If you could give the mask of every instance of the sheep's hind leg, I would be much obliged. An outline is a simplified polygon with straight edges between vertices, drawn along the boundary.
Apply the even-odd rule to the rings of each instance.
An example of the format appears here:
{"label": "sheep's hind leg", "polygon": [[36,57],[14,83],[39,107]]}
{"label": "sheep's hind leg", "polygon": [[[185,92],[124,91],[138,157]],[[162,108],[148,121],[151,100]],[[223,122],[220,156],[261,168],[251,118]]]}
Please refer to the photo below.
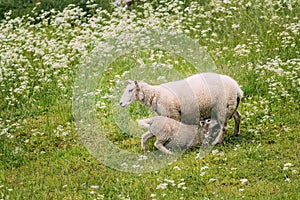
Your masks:
{"label": "sheep's hind leg", "polygon": [[154,144],[154,146],[160,150],[162,152],[166,154],[172,154],[172,152],[165,147],[161,141],[157,140],[156,140]]}
{"label": "sheep's hind leg", "polygon": [[234,131],[233,136],[236,136],[240,134],[240,124],[241,114],[237,111],[239,110],[236,110],[233,115],[235,123],[234,127]]}
{"label": "sheep's hind leg", "polygon": [[150,132],[148,131],[142,135],[141,144],[142,149],[145,150],[146,150],[147,143],[150,138],[154,137],[154,135]]}

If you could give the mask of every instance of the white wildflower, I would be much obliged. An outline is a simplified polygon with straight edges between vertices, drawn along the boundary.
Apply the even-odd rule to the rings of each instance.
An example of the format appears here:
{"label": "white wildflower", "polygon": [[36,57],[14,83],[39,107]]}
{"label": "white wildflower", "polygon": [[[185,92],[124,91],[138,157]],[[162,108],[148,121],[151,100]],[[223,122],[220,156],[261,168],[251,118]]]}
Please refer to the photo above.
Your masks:
{"label": "white wildflower", "polygon": [[175,169],[179,171],[181,170],[181,168],[177,166],[176,166],[172,169]]}
{"label": "white wildflower", "polygon": [[154,197],[156,197],[156,194],[153,194],[153,193],[149,196],[153,198]]}
{"label": "white wildflower", "polygon": [[243,184],[247,183],[248,181],[248,179],[244,179],[246,178],[242,179],[239,181]]}
{"label": "white wildflower", "polygon": [[215,155],[220,151],[217,149],[216,149],[212,151],[212,154]]}
{"label": "white wildflower", "polygon": [[292,163],[286,163],[285,162],[284,167],[289,167],[293,166]]}
{"label": "white wildflower", "polygon": [[185,182],[182,182],[178,184],[177,187],[179,188],[183,188],[183,187],[185,184]]}
{"label": "white wildflower", "polygon": [[290,178],[286,178],[285,180],[286,182],[290,182],[292,180]]}
{"label": "white wildflower", "polygon": [[166,189],[168,184],[166,183],[162,183],[160,184],[155,188],[158,189]]}
{"label": "white wildflower", "polygon": [[203,170],[210,168],[208,166],[204,166],[202,167],[201,167],[200,171],[205,171]]}
{"label": "white wildflower", "polygon": [[240,25],[238,24],[233,24],[232,27],[234,29],[236,29],[240,27]]}
{"label": "white wildflower", "polygon": [[292,167],[294,165],[291,163],[285,163],[283,169],[285,171],[289,169],[289,167]]}

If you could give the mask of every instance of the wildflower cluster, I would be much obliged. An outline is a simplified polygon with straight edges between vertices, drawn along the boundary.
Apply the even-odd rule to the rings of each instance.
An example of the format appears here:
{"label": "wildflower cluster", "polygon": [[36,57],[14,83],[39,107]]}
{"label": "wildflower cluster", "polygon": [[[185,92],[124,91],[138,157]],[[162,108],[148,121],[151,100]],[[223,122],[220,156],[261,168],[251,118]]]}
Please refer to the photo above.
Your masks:
{"label": "wildflower cluster", "polygon": [[[154,30],[162,34],[167,33],[171,35],[184,34],[194,39],[206,50],[216,63],[216,71],[234,77],[242,87],[244,96],[239,109],[242,114],[241,137],[225,143],[221,148],[232,147],[230,152],[215,149],[211,153],[210,162],[218,163],[219,171],[212,175],[215,164],[203,165],[193,175],[196,180],[207,181],[207,186],[213,185],[215,189],[225,187],[226,192],[231,193],[228,189],[236,186],[242,195],[247,194],[249,188],[260,180],[252,170],[250,174],[244,167],[253,166],[254,160],[267,166],[273,165],[264,175],[273,181],[281,181],[290,186],[299,179],[299,166],[293,158],[297,155],[297,149],[291,144],[297,144],[298,138],[293,134],[298,130],[299,118],[298,114],[300,94],[300,36],[299,0],[222,0],[206,1],[164,0],[151,1],[141,0],[128,5],[125,1],[117,1],[111,12],[90,1],[86,1],[86,7],[94,11],[89,13],[75,5],[69,5],[63,10],[44,10],[37,12],[39,4],[32,10],[32,14],[14,18],[9,10],[0,22],[0,140],[2,145],[0,155],[5,179],[0,184],[0,199],[12,194],[20,196],[25,187],[32,188],[39,184],[35,181],[27,181],[28,177],[21,178],[10,176],[6,169],[15,168],[43,154],[38,160],[50,155],[51,149],[59,150],[73,142],[75,131],[71,116],[64,117],[68,111],[59,108],[70,107],[74,82],[78,68],[93,51],[96,47],[100,56],[111,53],[108,46],[100,46],[115,37],[124,42],[119,46],[112,45],[119,58],[100,74],[99,89],[92,91],[97,97],[94,106],[98,113],[102,130],[108,133],[109,140],[121,147],[140,152],[139,139],[123,134],[115,124],[115,117],[124,118],[118,111],[117,98],[123,88],[124,80],[134,78],[147,81],[148,77],[154,74],[158,77],[155,83],[167,82],[175,77],[179,79],[197,72],[188,60],[161,49],[144,49],[122,55],[125,47],[134,46],[130,33],[139,33],[148,30]],[[146,198],[159,199],[174,191],[191,194],[189,190],[194,190],[196,184],[191,183],[189,176],[169,177],[156,180]],[[88,195],[95,199],[105,199],[106,195],[102,187],[109,183],[109,177],[108,181],[88,186]],[[138,104],[127,109],[137,119],[149,114],[147,109]],[[178,174],[183,174],[194,166],[175,166],[172,170]],[[265,189],[285,191],[283,186],[269,186],[263,182],[263,189],[257,192],[263,194]],[[137,164],[132,167],[143,170],[140,164],[152,158],[139,154]],[[60,193],[68,190],[74,192],[73,183],[63,183]],[[270,148],[269,144],[274,144],[278,138],[284,138],[282,147]],[[232,157],[242,160],[233,163],[237,166],[227,168]],[[220,184],[219,172],[230,175]],[[119,199],[130,199],[130,193],[123,194],[115,197]],[[281,176],[273,178],[267,173],[274,170]],[[129,164],[124,161],[121,167],[128,168]],[[247,143],[255,145],[247,150]],[[51,172],[38,174],[51,176]],[[147,42],[150,38],[143,38],[142,42]],[[31,167],[24,167],[20,170],[26,170]],[[52,110],[53,105],[59,107]],[[132,134],[136,130],[129,129]],[[174,76],[174,71],[180,72]],[[41,187],[45,188],[44,181]],[[260,189],[260,184],[255,189]],[[81,191],[79,186],[76,191]],[[283,159],[285,152],[287,156]]]}
{"label": "wildflower cluster", "polygon": [[[160,27],[180,33],[185,33],[192,36],[209,49],[213,54],[222,58],[232,52],[235,57],[249,57],[249,54],[258,54],[264,47],[268,47],[268,40],[262,39],[262,33],[253,33],[248,27],[257,20],[264,20],[274,27],[265,33],[267,37],[274,38],[275,42],[274,51],[279,50],[297,51],[297,44],[300,26],[298,16],[284,16],[280,14],[287,9],[292,11],[297,5],[297,1],[290,1],[284,4],[280,1],[271,4],[267,1],[246,1],[212,1],[203,6],[196,2],[192,2],[188,5],[182,1],[176,0],[171,2],[161,0],[158,6],[147,2],[143,2],[137,5],[135,9],[130,9],[126,7],[116,7],[112,13],[97,7],[93,15],[89,15],[80,8],[74,5],[70,5],[60,12],[55,10],[45,11],[33,17],[28,15],[12,19],[9,11],[0,25],[1,31],[1,54],[1,87],[2,97],[8,106],[19,106],[23,104],[33,104],[41,99],[41,96],[50,90],[63,98],[70,97],[70,89],[76,66],[90,51],[99,41],[117,34],[123,31],[136,31],[146,26],[154,29]],[[238,20],[238,16],[242,11],[250,14],[265,13],[258,18],[250,15],[250,24]],[[249,35],[246,41],[230,41],[232,37],[239,37],[239,35]],[[89,7],[93,6],[96,8],[95,4],[90,3]]]}
{"label": "wildflower cluster", "polygon": [[[123,6],[116,6],[111,13],[103,9],[92,2],[87,1],[87,6],[96,10],[91,14],[74,5],[70,5],[62,11],[52,10],[35,13],[36,8],[32,10],[33,15],[12,18],[10,12],[6,13],[5,17],[0,24],[0,82],[1,98],[0,107],[5,108],[12,108],[46,107],[58,100],[70,101],[73,84],[77,68],[97,45],[103,55],[110,52],[101,42],[116,37],[121,37],[122,45],[135,45],[127,33],[138,33],[148,29],[168,32],[174,35],[183,33],[197,40],[215,59],[218,67],[217,71],[235,76],[242,85],[246,96],[243,102],[246,123],[252,123],[254,117],[260,114],[261,120],[250,132],[260,133],[262,129],[268,130],[265,124],[274,122],[271,103],[287,102],[291,104],[296,104],[299,98],[299,34],[300,30],[299,17],[292,12],[288,16],[284,15],[285,11],[295,11],[299,3],[295,1],[269,3],[269,1],[213,1],[202,4],[195,1],[189,3],[179,0],[169,1],[161,0],[157,3],[142,1],[133,7]],[[103,119],[103,130],[110,123],[115,105],[111,105],[120,92],[115,90],[116,86],[132,76],[132,71],[128,71],[130,67],[141,66],[134,72],[135,76],[147,78],[146,74],[156,73],[158,83],[169,81],[172,70],[182,69],[185,76],[195,72],[189,67],[189,63],[185,60],[158,49],[151,49],[144,52],[140,52],[119,58],[116,65],[112,64],[104,73],[100,89],[95,92],[99,97],[94,105]],[[14,138],[15,121],[8,121],[0,119],[0,124],[3,128],[0,133],[8,138]],[[71,133],[69,128],[59,124],[52,134],[63,140]],[[145,109],[138,108],[131,112],[141,111],[140,116],[146,113]],[[243,14],[250,17],[247,21],[239,16]],[[116,52],[121,51],[125,48],[121,46],[116,48]],[[257,21],[267,26],[257,27]],[[114,129],[111,124],[108,129]]]}

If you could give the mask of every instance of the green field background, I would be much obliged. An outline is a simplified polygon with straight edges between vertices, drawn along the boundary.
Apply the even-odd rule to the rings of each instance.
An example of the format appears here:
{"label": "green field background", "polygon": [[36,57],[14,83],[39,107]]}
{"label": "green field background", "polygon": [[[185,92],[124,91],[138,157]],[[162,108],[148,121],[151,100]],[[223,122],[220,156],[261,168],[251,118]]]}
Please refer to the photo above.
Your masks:
{"label": "green field background", "polygon": [[[299,126],[300,94],[300,2],[296,0],[224,0],[204,1],[178,0],[134,1],[129,4],[116,5],[110,0],[80,1],[71,0],[65,1],[10,1],[0,1],[0,199],[174,199],[300,199],[300,130]],[[195,40],[212,58],[217,68],[215,72],[231,76],[241,85],[244,95],[239,108],[242,115],[241,135],[237,137],[230,137],[233,128],[233,119],[223,142],[213,147],[212,151],[203,159],[198,158],[199,149],[188,150],[176,161],[159,170],[146,173],[128,173],[119,171],[106,166],[90,154],[81,140],[76,130],[74,117],[72,111],[73,89],[79,67],[98,45],[125,31],[135,31],[143,29],[166,30],[171,33],[183,34]],[[102,73],[95,101],[95,106],[102,131],[113,144],[126,151],[143,154],[140,145],[140,137],[133,136],[119,128],[114,116],[116,88],[121,86],[129,76],[127,72],[141,66],[147,66],[133,76],[140,80],[150,80],[150,66],[158,70],[162,68],[173,69],[184,77],[200,72],[182,58],[160,49],[146,49],[119,57]],[[152,115],[147,108],[139,103],[135,103],[124,110],[135,120]],[[149,145],[150,152],[156,150],[152,140]],[[162,82],[167,74],[161,74]]]}

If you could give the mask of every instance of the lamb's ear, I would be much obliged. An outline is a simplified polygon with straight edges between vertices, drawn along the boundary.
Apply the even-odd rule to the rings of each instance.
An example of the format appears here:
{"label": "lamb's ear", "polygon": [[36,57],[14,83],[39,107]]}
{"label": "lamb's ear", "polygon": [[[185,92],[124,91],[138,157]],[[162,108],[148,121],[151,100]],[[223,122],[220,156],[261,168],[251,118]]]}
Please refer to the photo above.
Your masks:
{"label": "lamb's ear", "polygon": [[207,130],[210,124],[211,124],[211,120],[210,119],[206,119],[204,123],[204,126]]}
{"label": "lamb's ear", "polygon": [[208,126],[211,122],[211,120],[209,119],[205,119],[207,120],[200,120],[199,126],[200,125],[201,127]]}
{"label": "lamb's ear", "polygon": [[210,124],[211,122],[211,120],[210,119],[206,119],[205,122],[205,124]]}
{"label": "lamb's ear", "polygon": [[205,125],[205,121],[204,120],[200,120],[199,125],[201,127],[203,127]]}

